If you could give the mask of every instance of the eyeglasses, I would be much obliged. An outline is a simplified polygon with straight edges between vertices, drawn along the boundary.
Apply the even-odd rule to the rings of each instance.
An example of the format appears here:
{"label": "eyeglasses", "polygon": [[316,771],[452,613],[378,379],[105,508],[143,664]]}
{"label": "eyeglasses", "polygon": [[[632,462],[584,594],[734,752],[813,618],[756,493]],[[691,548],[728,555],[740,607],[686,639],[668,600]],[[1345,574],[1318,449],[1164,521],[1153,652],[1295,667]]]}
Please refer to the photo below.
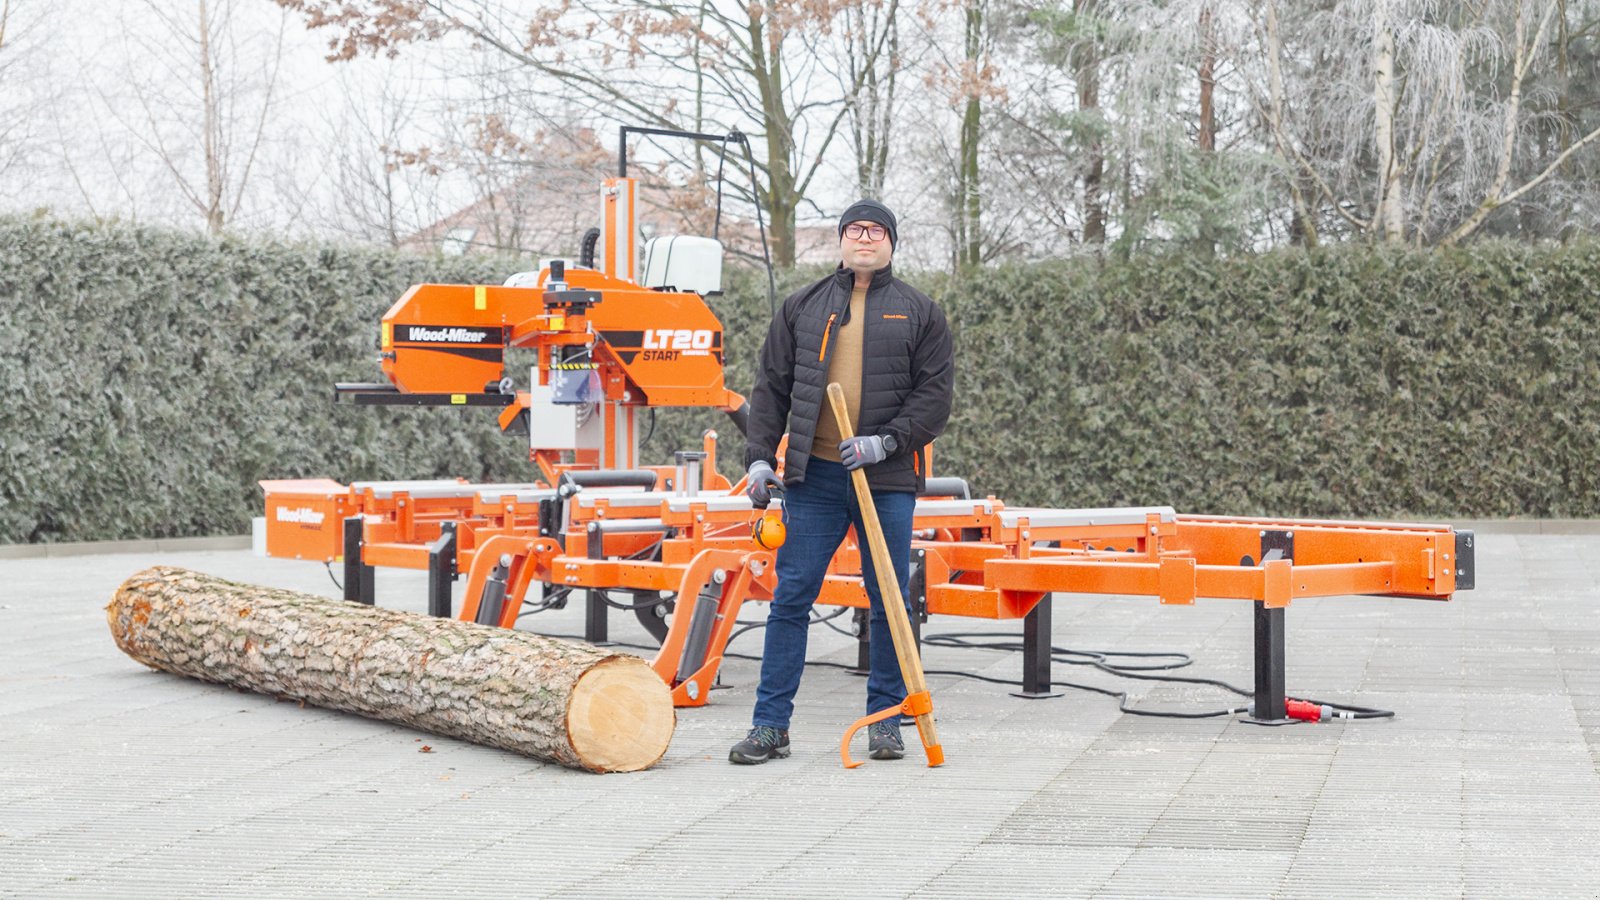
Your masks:
{"label": "eyeglasses", "polygon": [[875,224],[871,225],[849,224],[844,228],[844,235],[853,240],[859,240],[867,238],[873,241],[880,241],[886,238],[888,233],[884,226]]}

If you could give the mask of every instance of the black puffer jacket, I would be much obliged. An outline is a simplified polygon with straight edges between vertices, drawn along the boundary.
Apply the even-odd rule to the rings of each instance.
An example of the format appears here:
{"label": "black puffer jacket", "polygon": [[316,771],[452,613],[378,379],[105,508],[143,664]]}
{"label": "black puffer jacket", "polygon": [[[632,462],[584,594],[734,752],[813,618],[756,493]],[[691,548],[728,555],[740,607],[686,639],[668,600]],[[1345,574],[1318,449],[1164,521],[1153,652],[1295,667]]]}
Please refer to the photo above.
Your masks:
{"label": "black puffer jacket", "polygon": [[[946,318],[936,302],[893,276],[891,266],[875,273],[868,290],[863,337],[862,408],[858,414],[858,435],[894,435],[898,451],[882,462],[865,468],[873,490],[920,491],[923,481],[922,449],[943,431],[951,410],[954,375],[952,341]],[[761,458],[776,466],[775,453],[786,427],[789,433],[785,465],[786,483],[804,481],[819,415],[833,415],[826,399],[827,352],[824,335],[847,321],[854,278],[852,270],[844,268],[787,298],[773,320],[762,349],[756,384],[751,396],[746,466]]]}

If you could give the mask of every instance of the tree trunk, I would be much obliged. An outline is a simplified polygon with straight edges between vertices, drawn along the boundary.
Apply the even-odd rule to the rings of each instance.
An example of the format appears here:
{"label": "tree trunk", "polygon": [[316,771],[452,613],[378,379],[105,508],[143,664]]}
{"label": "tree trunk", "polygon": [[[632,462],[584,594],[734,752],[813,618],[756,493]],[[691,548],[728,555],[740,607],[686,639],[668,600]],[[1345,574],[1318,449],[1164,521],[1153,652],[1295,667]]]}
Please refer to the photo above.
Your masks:
{"label": "tree trunk", "polygon": [[773,265],[781,269],[794,269],[797,256],[797,209],[799,201],[795,187],[792,127],[785,104],[783,83],[782,32],[769,30],[765,17],[767,13],[758,3],[747,8],[749,19],[749,42],[752,66],[750,71],[757,81],[766,135],[766,162],[769,175],[768,210],[770,214]]}
{"label": "tree trunk", "polygon": [[198,7],[199,33],[199,60],[202,78],[203,128],[203,147],[206,169],[206,206],[205,213],[208,233],[220,234],[224,225],[223,198],[225,187],[220,142],[220,99],[217,95],[216,75],[211,44],[210,22],[205,0],[200,0]]}
{"label": "tree trunk", "polygon": [[1378,172],[1379,180],[1376,209],[1373,221],[1385,241],[1398,243],[1404,240],[1403,204],[1401,195],[1404,161],[1396,151],[1395,118],[1397,103],[1395,80],[1395,48],[1393,32],[1388,17],[1389,0],[1378,0],[1374,8],[1373,72],[1374,80],[1375,140],[1378,157]]}
{"label": "tree trunk", "polygon": [[1214,153],[1217,127],[1214,105],[1216,43],[1212,19],[1213,15],[1211,6],[1204,6],[1199,14],[1200,47],[1201,56],[1197,71],[1199,86],[1199,123],[1197,137],[1198,149],[1204,153]]}
{"label": "tree trunk", "polygon": [[981,97],[976,75],[981,69],[983,45],[983,7],[975,0],[968,0],[965,10],[965,58],[969,80],[967,87],[969,92],[964,105],[960,133],[956,209],[958,228],[956,259],[958,267],[968,270],[975,269],[982,260],[982,199],[979,163],[979,147],[981,135]]}
{"label": "tree trunk", "polygon": [[106,611],[117,647],[139,662],[163,671],[368,716],[595,772],[642,770],[662,758],[676,724],[669,689],[642,659],[531,634],[349,603],[295,592],[235,583],[180,568],[160,566],[135,574],[118,589]]}
{"label": "tree trunk", "polygon": [[[1104,152],[1097,123],[1083,166],[1083,243],[1102,246],[1106,241],[1106,208],[1103,196],[1104,166]],[[1099,26],[1095,25],[1090,38],[1082,41],[1074,53],[1074,72],[1077,85],[1078,111],[1099,110]],[[1074,0],[1074,14],[1091,17],[1098,15],[1098,0]]]}

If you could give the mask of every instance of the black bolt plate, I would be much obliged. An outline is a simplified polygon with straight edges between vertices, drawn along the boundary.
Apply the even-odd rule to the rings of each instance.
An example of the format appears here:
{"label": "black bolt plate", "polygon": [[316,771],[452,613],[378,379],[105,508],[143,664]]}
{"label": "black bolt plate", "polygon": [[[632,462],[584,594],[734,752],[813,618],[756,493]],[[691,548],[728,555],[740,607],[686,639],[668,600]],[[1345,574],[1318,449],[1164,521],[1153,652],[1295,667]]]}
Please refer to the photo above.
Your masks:
{"label": "black bolt plate", "polygon": [[1475,533],[1469,529],[1455,532],[1455,545],[1454,562],[1457,570],[1456,583],[1456,590],[1470,590],[1475,588]]}
{"label": "black bolt plate", "polygon": [[1272,550],[1281,550],[1281,555],[1275,558],[1287,559],[1291,561],[1295,560],[1294,545],[1294,536],[1292,531],[1282,530],[1264,530],[1261,534],[1261,560],[1266,562]]}

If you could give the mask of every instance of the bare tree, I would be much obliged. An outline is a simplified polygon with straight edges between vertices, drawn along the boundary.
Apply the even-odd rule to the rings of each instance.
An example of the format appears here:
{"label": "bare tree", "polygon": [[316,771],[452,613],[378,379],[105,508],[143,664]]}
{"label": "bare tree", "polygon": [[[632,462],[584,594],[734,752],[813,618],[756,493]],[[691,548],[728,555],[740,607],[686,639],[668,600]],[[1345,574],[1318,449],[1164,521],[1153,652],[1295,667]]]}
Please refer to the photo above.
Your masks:
{"label": "bare tree", "polygon": [[420,145],[418,129],[422,103],[410,84],[393,66],[387,66],[370,85],[362,85],[354,75],[345,73],[337,80],[342,94],[364,97],[364,102],[331,110],[324,122],[335,148],[333,155],[331,209],[321,211],[321,219],[329,230],[396,247],[441,216],[432,201],[441,173],[426,160],[407,165],[401,159]]}
{"label": "bare tree", "polygon": [[[1006,47],[1011,74],[1002,81],[1016,96],[1001,119],[1004,146],[996,148],[1012,181],[1005,193],[1015,195],[1026,188],[1058,239],[1095,246],[1110,244],[1121,254],[1148,242],[1175,243],[1198,249],[1247,250],[1267,239],[1268,215],[1277,178],[1263,155],[1238,70],[1244,46],[1252,35],[1246,9],[1224,0],[1031,0],[1013,17],[1015,34]],[[1066,183],[1077,190],[1054,192],[1049,186]]]}
{"label": "bare tree", "polygon": [[[876,0],[792,0],[736,5],[690,0],[570,0],[525,16],[491,0],[278,0],[280,5],[303,14],[311,28],[334,28],[331,59],[350,59],[363,52],[396,54],[407,44],[457,33],[542,77],[570,105],[590,113],[634,124],[680,129],[690,123],[750,131],[758,151],[755,162],[765,181],[761,198],[772,219],[775,262],[787,268],[795,263],[797,218],[849,110],[844,97],[854,95],[863,85],[853,80],[843,92],[832,89],[807,36],[833,33],[846,9]],[[861,60],[861,73],[876,72],[876,58]],[[695,97],[690,110],[680,102],[685,95]]]}
{"label": "bare tree", "polygon": [[102,89],[100,100],[106,115],[125,129],[137,146],[165,171],[168,185],[191,211],[200,215],[208,232],[218,233],[239,217],[252,187],[277,101],[279,67],[282,59],[285,16],[277,15],[276,29],[263,35],[236,20],[237,0],[197,0],[186,12],[155,0],[145,0],[140,17],[142,27],[127,27],[128,55],[120,86]]}
{"label": "bare tree", "polygon": [[47,7],[18,0],[0,0],[0,178],[19,168],[38,151],[41,138],[40,124],[47,109],[53,105],[58,92],[53,82],[41,40],[51,27]]}
{"label": "bare tree", "polygon": [[898,0],[887,0],[881,3],[865,3],[845,8],[843,12],[844,25],[840,38],[838,79],[845,101],[855,162],[856,188],[863,197],[882,197],[886,186],[891,150],[895,143],[895,114],[897,81],[905,62],[901,52]]}
{"label": "bare tree", "polygon": [[994,109],[1009,99],[1002,70],[994,55],[996,36],[1005,29],[1005,13],[994,0],[927,0],[915,7],[920,28],[917,38],[928,50],[921,65],[923,96],[927,109],[917,130],[929,143],[920,149],[923,159],[937,162],[924,175],[940,204],[939,217],[949,235],[952,268],[972,268],[996,254],[1007,242],[1005,229],[986,217],[988,191],[984,177],[991,158],[985,151],[990,139]]}
{"label": "bare tree", "polygon": [[1565,13],[1565,2],[1551,0],[1545,7],[1531,40],[1526,39],[1530,11],[1521,1],[1516,4],[1510,86],[1507,98],[1504,102],[1500,152],[1493,178],[1478,205],[1452,230],[1441,239],[1441,244],[1453,244],[1477,231],[1494,210],[1516,200],[1541,185],[1586,145],[1600,137],[1600,125],[1572,142],[1569,137],[1559,155],[1541,170],[1515,187],[1510,186],[1513,162],[1520,138],[1524,137],[1523,106],[1523,87],[1534,60],[1541,50],[1551,20],[1558,11]]}
{"label": "bare tree", "polygon": [[963,43],[960,146],[955,207],[957,227],[956,262],[962,268],[975,268],[982,260],[982,191],[979,158],[982,133],[982,105],[984,94],[990,91],[995,73],[987,55],[985,22],[986,4],[980,0],[966,0],[963,5]]}
{"label": "bare tree", "polygon": [[[1100,31],[1096,18],[1100,0],[1073,0],[1073,13],[1083,24],[1081,37],[1073,43],[1070,54],[1073,73],[1077,83],[1077,111],[1087,119],[1097,116],[1099,108],[1101,42]],[[1081,178],[1083,242],[1095,245],[1104,244],[1106,239],[1106,212],[1102,192],[1104,173],[1104,149],[1097,135],[1091,134],[1083,149],[1086,155]]]}
{"label": "bare tree", "polygon": [[1332,224],[1389,242],[1456,243],[1480,230],[1496,210],[1528,197],[1600,135],[1600,128],[1577,132],[1573,117],[1554,117],[1566,130],[1557,153],[1536,152],[1542,114],[1528,103],[1527,87],[1542,75],[1541,67],[1560,70],[1561,55],[1549,53],[1550,34],[1565,27],[1570,4],[1562,0],[1482,0],[1472,3],[1445,3],[1440,0],[1322,0],[1310,10],[1297,5],[1292,19],[1285,19],[1281,0],[1263,0],[1263,81],[1255,91],[1278,153],[1292,163],[1311,193],[1296,199],[1297,212],[1309,218],[1333,216]]}

